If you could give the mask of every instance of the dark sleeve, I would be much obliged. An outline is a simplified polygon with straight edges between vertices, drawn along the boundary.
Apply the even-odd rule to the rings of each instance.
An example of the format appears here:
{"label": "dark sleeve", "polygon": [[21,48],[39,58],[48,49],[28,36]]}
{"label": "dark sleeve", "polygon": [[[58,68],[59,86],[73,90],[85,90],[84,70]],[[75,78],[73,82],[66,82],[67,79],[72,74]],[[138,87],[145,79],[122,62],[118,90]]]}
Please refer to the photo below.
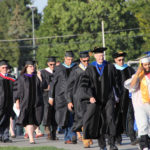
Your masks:
{"label": "dark sleeve", "polygon": [[20,99],[18,100],[20,100],[22,96],[23,98],[23,89],[22,91],[23,87],[21,77],[20,77],[14,82],[13,89],[13,100],[15,104],[16,100]]}
{"label": "dark sleeve", "polygon": [[42,90],[46,89],[47,87],[47,83],[45,79],[46,78],[42,78],[42,81],[39,79],[37,75],[36,74],[36,78],[37,82]]}
{"label": "dark sleeve", "polygon": [[130,66],[131,78],[134,73],[135,75],[135,70],[131,67]]}
{"label": "dark sleeve", "polygon": [[77,74],[75,70],[73,70],[70,74],[68,80],[67,81],[67,85],[65,91],[65,99],[66,99],[68,103],[73,102],[73,90],[75,82],[77,78]]}
{"label": "dark sleeve", "polygon": [[48,85],[45,79],[43,77],[42,79],[42,83],[40,80],[41,84],[41,87],[43,90],[47,88],[48,86]]}
{"label": "dark sleeve", "polygon": [[43,85],[43,89],[47,89],[49,84],[47,77],[43,69],[41,72],[41,74]]}
{"label": "dark sleeve", "polygon": [[59,72],[60,74],[59,70],[56,70],[53,75],[54,75],[52,81],[50,82],[50,86],[49,97],[50,97],[54,99],[55,97],[55,88],[58,80]]}
{"label": "dark sleeve", "polygon": [[81,75],[80,80],[79,89],[80,87],[79,91],[78,96],[79,94],[79,99],[82,101],[87,100],[88,98],[88,101],[91,97],[95,97],[94,94],[94,87],[92,79],[92,74],[91,70],[87,68],[87,70]]}
{"label": "dark sleeve", "polygon": [[115,91],[116,96],[119,98],[121,95],[121,91],[119,87],[119,77],[117,73],[117,71],[114,65],[110,65],[113,67],[111,68],[112,74],[112,79],[113,87]]}

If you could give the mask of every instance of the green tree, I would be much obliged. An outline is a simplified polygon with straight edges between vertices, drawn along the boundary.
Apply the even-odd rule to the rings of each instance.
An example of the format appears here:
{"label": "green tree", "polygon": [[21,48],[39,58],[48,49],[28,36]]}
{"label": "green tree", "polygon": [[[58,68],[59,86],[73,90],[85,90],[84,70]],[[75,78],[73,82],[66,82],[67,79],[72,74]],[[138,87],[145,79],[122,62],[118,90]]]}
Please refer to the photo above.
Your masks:
{"label": "green tree", "polygon": [[150,1],[148,0],[139,0],[133,1],[135,0],[129,0],[129,8],[134,15],[137,19],[139,23],[140,31],[141,34],[139,34],[143,37],[144,43],[143,42],[142,47],[141,51],[143,51],[141,52],[148,51],[150,50],[150,33],[149,35],[150,29]]}
{"label": "green tree", "polygon": [[[101,23],[103,19],[105,23],[105,30],[106,46],[108,49],[106,52],[106,56],[107,60],[112,60],[112,53],[118,50],[122,50],[128,52],[128,59],[134,58],[140,54],[140,46],[142,42],[141,38],[136,36],[139,31],[137,30],[126,30],[132,28],[137,28],[139,27],[138,23],[136,19],[128,9],[127,1],[123,0],[116,0],[112,1],[108,0],[76,0],[78,1],[70,0],[49,0],[48,5],[45,9],[43,19],[41,23],[40,27],[37,33],[38,36],[47,37],[53,37],[48,39],[38,41],[39,47],[37,57],[38,61],[42,59],[45,60],[39,63],[40,67],[44,67],[46,59],[44,58],[50,55],[57,55],[62,61],[65,50],[75,50],[80,51],[92,49],[96,46],[102,46],[102,42]],[[76,52],[76,57],[78,55]],[[69,35],[71,36],[64,36]]]}
{"label": "green tree", "polygon": [[[32,36],[32,14],[30,9],[28,7],[27,9],[27,4],[31,4],[30,0],[10,0],[8,1],[2,1],[0,5],[0,32],[1,34],[0,39],[5,40],[3,39],[9,40],[27,38],[31,38]],[[33,57],[32,54],[32,49],[33,51],[32,44],[32,40],[28,41],[27,41],[19,40],[21,41],[7,42],[2,42],[1,40],[1,48],[3,51],[3,53],[7,55],[10,61],[10,63],[15,65],[17,67],[19,63],[20,68],[21,67],[25,60]],[[37,29],[39,25],[41,16],[37,12],[37,10],[35,10],[35,28]]]}

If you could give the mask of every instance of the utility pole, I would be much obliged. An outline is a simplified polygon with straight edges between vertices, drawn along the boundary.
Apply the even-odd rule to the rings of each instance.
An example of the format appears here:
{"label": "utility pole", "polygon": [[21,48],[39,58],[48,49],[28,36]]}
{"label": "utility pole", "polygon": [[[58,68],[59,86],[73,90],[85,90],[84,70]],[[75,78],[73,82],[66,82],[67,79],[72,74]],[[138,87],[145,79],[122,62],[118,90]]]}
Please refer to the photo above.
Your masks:
{"label": "utility pole", "polygon": [[36,7],[32,5],[27,5],[27,7],[29,7],[31,9],[32,13],[32,39],[33,43],[32,41],[33,47],[33,60],[37,59],[36,58],[36,53],[35,46],[36,48],[35,39],[35,35],[34,22],[34,11]]}
{"label": "utility pole", "polygon": [[[105,43],[104,30],[104,22],[103,19],[101,23],[102,29],[102,37],[103,47],[105,47]],[[104,59],[106,59],[105,52],[104,50]]]}

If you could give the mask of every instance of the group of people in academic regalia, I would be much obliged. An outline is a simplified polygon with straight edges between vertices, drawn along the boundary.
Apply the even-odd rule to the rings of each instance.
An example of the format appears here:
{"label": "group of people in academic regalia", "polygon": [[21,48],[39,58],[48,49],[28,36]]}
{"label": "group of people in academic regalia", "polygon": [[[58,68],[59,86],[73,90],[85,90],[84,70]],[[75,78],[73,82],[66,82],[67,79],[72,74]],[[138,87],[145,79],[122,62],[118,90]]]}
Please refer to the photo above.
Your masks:
{"label": "group of people in academic regalia", "polygon": [[[39,131],[39,127],[42,123],[48,140],[59,140],[56,135],[58,126],[59,127],[64,130],[64,144],[76,144],[78,139],[82,140],[85,148],[89,148],[93,143],[92,139],[97,139],[100,150],[107,150],[106,139],[108,139],[109,150],[118,150],[117,145],[122,145],[122,134],[127,134],[130,138],[132,145],[136,145],[139,142],[141,150],[149,150],[150,148],[149,140],[150,106],[149,88],[150,76],[150,60],[148,57],[141,59],[141,64],[137,72],[131,67],[124,63],[125,59],[126,53],[122,52],[117,52],[113,54],[114,64],[104,60],[104,53],[108,48],[96,47],[93,50],[80,52],[78,61],[74,61],[74,55],[73,51],[65,51],[64,62],[57,65],[56,57],[52,56],[48,58],[47,64],[47,68],[43,69],[40,71],[36,70],[35,62],[30,60],[26,61],[24,67],[21,72],[19,77],[15,79],[8,72],[8,62],[5,60],[0,61],[0,86],[1,90],[0,97],[0,141],[5,142],[12,142],[9,138],[9,129],[10,119],[13,115],[13,111],[18,110],[16,111],[17,117],[16,124],[23,126],[30,143],[35,145],[34,132]],[[135,119],[137,124],[139,140],[137,140],[134,128]],[[95,59],[95,61],[89,64],[90,58],[92,52]]]}

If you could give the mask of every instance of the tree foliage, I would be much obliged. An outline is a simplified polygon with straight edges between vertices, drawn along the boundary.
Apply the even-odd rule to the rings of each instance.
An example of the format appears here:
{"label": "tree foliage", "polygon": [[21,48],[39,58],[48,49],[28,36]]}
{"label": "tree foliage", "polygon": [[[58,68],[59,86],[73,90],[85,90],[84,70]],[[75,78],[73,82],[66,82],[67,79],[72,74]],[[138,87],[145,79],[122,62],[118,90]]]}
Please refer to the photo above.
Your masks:
{"label": "tree foliage", "polygon": [[[37,60],[38,58],[41,67],[45,67],[46,57],[52,55],[58,56],[62,61],[65,51],[67,50],[82,51],[92,49],[96,46],[102,46],[102,42],[101,23],[103,19],[105,26],[105,34],[106,46],[108,49],[106,52],[106,56],[107,60],[112,60],[112,53],[118,50],[122,50],[128,53],[128,59],[132,59],[141,54],[140,50],[142,42],[142,38],[137,36],[139,30],[127,30],[132,29],[140,27],[137,20],[128,8],[127,1],[123,0],[112,0],[114,1],[106,0],[76,0],[78,1],[70,0],[49,0],[48,5],[45,9],[43,19],[40,26],[39,30],[37,32],[38,36],[47,37],[52,37],[45,40],[38,41],[39,47],[37,55]],[[79,55],[76,51],[76,57]]]}
{"label": "tree foliage", "polygon": [[149,35],[150,29],[150,1],[148,0],[139,0],[133,1],[135,0],[129,0],[129,8],[133,14],[134,14],[138,21],[140,29],[141,36],[143,37],[144,42],[142,46],[142,52],[145,51],[149,51],[150,49],[150,33]]}
{"label": "tree foliage", "polygon": [[[27,9],[27,4],[31,4],[30,0],[11,0],[7,1],[4,1],[0,2],[0,39],[3,40],[9,40],[27,38],[31,38],[32,36],[32,14],[30,9],[28,7]],[[11,42],[7,41],[7,42],[0,41],[0,50],[1,52],[0,59],[7,58],[9,61],[11,65],[16,66],[22,66],[22,65],[26,58],[27,59],[28,59],[32,57],[32,41],[28,41],[16,40],[18,41]],[[35,11],[35,26],[37,30],[39,23],[40,25],[40,15],[37,14],[37,11]]]}

